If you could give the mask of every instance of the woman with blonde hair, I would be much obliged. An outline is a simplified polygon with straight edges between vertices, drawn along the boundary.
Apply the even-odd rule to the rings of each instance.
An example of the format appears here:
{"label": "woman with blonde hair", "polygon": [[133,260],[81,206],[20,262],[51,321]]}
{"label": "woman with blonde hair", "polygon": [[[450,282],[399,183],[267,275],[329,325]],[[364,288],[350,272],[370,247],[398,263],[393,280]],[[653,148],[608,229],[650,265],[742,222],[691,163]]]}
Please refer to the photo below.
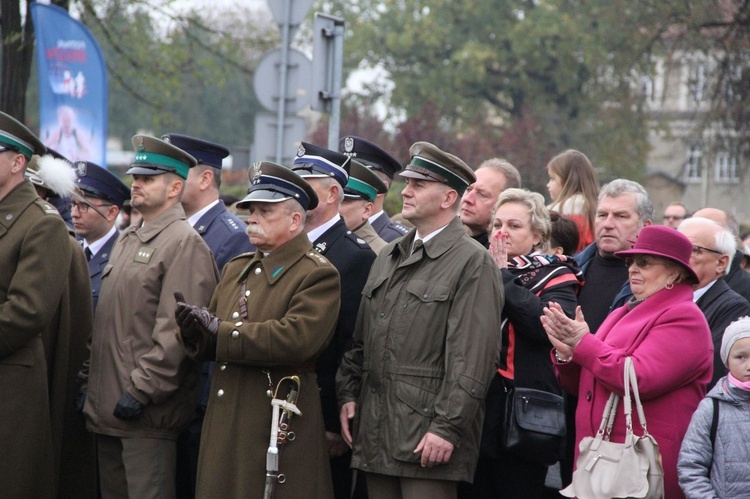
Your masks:
{"label": "woman with blonde hair", "polygon": [[581,250],[594,241],[594,219],[599,191],[599,185],[595,169],[589,159],[581,152],[570,149],[554,157],[548,164],[547,168],[550,179],[547,186],[552,202],[547,209],[559,212],[562,216],[574,220],[578,227],[580,236],[577,251]]}

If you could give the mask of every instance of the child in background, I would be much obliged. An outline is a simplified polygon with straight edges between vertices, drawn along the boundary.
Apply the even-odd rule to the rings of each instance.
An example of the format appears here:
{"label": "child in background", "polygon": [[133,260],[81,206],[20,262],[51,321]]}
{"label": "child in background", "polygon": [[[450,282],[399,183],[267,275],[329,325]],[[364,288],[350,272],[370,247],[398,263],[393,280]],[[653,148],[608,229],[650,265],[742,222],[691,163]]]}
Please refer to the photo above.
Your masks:
{"label": "child in background", "polygon": [[577,224],[572,220],[562,216],[557,211],[550,211],[551,227],[551,232],[549,250],[547,253],[555,255],[572,255],[576,252],[579,242],[579,234]]}
{"label": "child in background", "polygon": [[716,385],[701,402],[693,416],[690,425],[682,443],[678,463],[679,484],[688,499],[727,498],[750,497],[750,317],[743,317],[728,326],[723,336],[720,353],[722,359],[729,370],[729,374],[718,381]]}
{"label": "child in background", "polygon": [[575,150],[568,150],[556,156],[549,162],[547,167],[550,180],[547,185],[550,196],[553,202],[547,207],[550,211],[554,210],[576,222],[579,232],[579,243],[575,251],[579,251],[594,241],[594,218],[599,190],[599,185],[596,173],[592,164],[584,154]]}

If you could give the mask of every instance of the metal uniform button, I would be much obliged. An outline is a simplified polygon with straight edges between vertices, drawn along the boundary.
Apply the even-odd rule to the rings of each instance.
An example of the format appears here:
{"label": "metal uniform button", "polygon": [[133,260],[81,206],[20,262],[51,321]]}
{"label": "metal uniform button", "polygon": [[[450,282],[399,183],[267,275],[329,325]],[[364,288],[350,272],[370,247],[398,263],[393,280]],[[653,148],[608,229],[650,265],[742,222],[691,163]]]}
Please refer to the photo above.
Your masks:
{"label": "metal uniform button", "polygon": [[222,397],[224,395],[224,391],[225,390],[222,389],[218,390],[217,395],[218,397]]}
{"label": "metal uniform button", "polygon": [[246,292],[245,290],[245,297],[249,297],[251,293],[248,289]]}
{"label": "metal uniform button", "polygon": [[239,312],[235,312],[232,314],[232,318],[235,319],[239,318]]}
{"label": "metal uniform button", "polygon": [[382,312],[380,314],[381,319],[382,318],[383,318],[385,314]]}
{"label": "metal uniform button", "polygon": [[260,267],[259,267],[257,268],[256,268],[254,272],[256,275],[260,275],[262,271]]}
{"label": "metal uniform button", "polygon": [[426,292],[424,295],[423,293],[423,298],[426,299],[428,298],[428,294]]}
{"label": "metal uniform button", "polygon": [[586,399],[587,401],[591,401],[592,397],[592,392],[590,391],[588,391],[586,395]]}
{"label": "metal uniform button", "polygon": [[239,336],[239,332],[235,330],[231,334],[232,338],[238,338]]}
{"label": "metal uniform button", "polygon": [[235,323],[235,327],[239,327],[242,326],[243,323],[240,321]]}
{"label": "metal uniform button", "polygon": [[221,364],[219,368],[222,371],[224,371],[226,368],[227,367],[226,364]]}

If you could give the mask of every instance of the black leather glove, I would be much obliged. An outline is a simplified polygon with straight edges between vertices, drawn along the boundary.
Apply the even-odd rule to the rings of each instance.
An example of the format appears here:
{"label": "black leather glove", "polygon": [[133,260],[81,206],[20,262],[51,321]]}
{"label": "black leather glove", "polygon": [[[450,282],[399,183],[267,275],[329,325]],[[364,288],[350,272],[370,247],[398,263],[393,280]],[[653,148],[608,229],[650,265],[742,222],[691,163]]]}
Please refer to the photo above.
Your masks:
{"label": "black leather glove", "polygon": [[204,333],[215,337],[218,333],[221,320],[209,312],[207,308],[185,304],[183,295],[179,292],[175,292],[175,297],[177,301],[175,313],[175,319],[183,334],[183,338],[189,342],[195,342]]}
{"label": "black leather glove", "polygon": [[87,394],[87,390],[85,387],[81,387],[76,397],[74,404],[75,410],[78,412],[82,412],[85,402]]}
{"label": "black leather glove", "polygon": [[125,391],[121,397],[116,406],[113,412],[113,415],[118,418],[124,420],[134,420],[139,418],[143,411],[144,405]]}

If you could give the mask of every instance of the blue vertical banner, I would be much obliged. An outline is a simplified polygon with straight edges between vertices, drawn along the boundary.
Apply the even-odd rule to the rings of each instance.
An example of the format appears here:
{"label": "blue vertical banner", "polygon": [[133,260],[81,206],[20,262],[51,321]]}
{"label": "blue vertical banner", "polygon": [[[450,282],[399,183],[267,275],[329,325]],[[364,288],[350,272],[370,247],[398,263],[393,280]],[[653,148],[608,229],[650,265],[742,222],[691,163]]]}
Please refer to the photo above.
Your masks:
{"label": "blue vertical banner", "polygon": [[106,167],[107,114],[107,75],[103,56],[96,40],[88,29],[79,21],[72,18],[66,10],[57,6],[34,2],[30,6],[35,29],[39,82],[40,106],[40,137],[47,146],[72,161],[90,161]]}

